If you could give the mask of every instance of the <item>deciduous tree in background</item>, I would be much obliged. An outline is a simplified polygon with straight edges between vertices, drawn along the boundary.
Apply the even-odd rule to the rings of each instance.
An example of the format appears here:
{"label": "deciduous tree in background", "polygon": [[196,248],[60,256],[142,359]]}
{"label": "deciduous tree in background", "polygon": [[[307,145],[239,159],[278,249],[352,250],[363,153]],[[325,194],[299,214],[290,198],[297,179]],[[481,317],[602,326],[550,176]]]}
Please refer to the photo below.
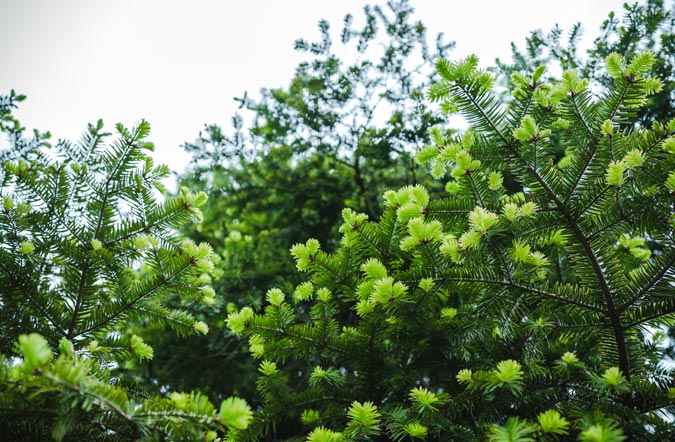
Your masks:
{"label": "deciduous tree in background", "polygon": [[213,331],[208,340],[197,338],[179,339],[152,335],[166,343],[156,346],[156,362],[150,375],[161,384],[172,384],[180,388],[199,388],[215,396],[232,391],[248,396],[255,392],[254,369],[243,355],[240,347],[223,325],[227,302],[239,307],[251,303],[261,305],[266,291],[273,286],[291,287],[300,281],[288,251],[291,245],[314,236],[329,249],[336,247],[341,208],[347,205],[376,217],[381,207],[380,196],[385,190],[425,181],[430,189],[441,190],[414,161],[414,154],[429,142],[428,129],[442,121],[438,111],[432,111],[423,96],[433,76],[433,63],[451,47],[438,37],[434,51],[427,46],[426,27],[413,19],[413,10],[406,0],[390,2],[386,7],[365,7],[361,25],[347,15],[336,45],[327,22],[319,22],[320,40],[314,44],[300,39],[295,48],[308,54],[308,61],[299,64],[288,88],[264,89],[259,99],[244,97],[241,101],[251,125],[240,118],[235,119],[231,136],[218,126],[208,126],[198,141],[185,145],[194,158],[181,182],[192,189],[205,189],[211,197],[203,208],[204,220],[198,228],[185,233],[196,240],[211,243],[221,258],[212,284],[219,298],[225,299],[218,316],[204,317]]}

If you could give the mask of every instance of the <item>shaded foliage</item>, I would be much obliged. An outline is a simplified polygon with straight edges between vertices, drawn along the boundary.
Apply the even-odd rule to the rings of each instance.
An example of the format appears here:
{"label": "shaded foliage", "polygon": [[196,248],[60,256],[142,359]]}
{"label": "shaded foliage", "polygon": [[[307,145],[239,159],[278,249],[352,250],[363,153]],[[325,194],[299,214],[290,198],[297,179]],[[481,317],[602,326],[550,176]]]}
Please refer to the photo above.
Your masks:
{"label": "shaded foliage", "polygon": [[[431,188],[439,189],[414,162],[415,153],[429,142],[428,129],[442,120],[437,112],[431,109],[423,96],[433,74],[433,61],[447,52],[451,46],[438,37],[435,48],[428,47],[426,29],[422,23],[413,20],[413,10],[407,1],[394,1],[383,7],[365,7],[360,24],[351,16],[346,16],[336,44],[327,21],[319,22],[320,39],[315,42],[298,40],[295,49],[308,54],[308,60],[299,65],[288,87],[262,90],[258,99],[245,95],[240,101],[245,114],[234,119],[232,133],[216,125],[207,126],[197,141],[184,146],[194,157],[180,182],[190,188],[205,189],[211,197],[203,208],[204,220],[197,229],[185,232],[193,239],[210,242],[222,259],[217,265],[213,285],[219,298],[226,300],[218,306],[223,317],[229,309],[248,304],[261,304],[266,291],[273,286],[291,287],[300,281],[287,251],[291,245],[310,236],[320,239],[329,250],[335,247],[341,209],[346,205],[376,215],[380,209],[380,195],[387,189],[426,180]],[[157,358],[150,376],[161,384],[170,384],[182,388],[200,387],[211,395],[226,394],[234,388],[239,394],[254,395],[254,369],[229,338],[229,333],[217,315],[207,322],[214,332],[210,341],[192,339],[187,342],[167,337],[164,345],[156,348]],[[194,358],[195,353],[208,356]]]}

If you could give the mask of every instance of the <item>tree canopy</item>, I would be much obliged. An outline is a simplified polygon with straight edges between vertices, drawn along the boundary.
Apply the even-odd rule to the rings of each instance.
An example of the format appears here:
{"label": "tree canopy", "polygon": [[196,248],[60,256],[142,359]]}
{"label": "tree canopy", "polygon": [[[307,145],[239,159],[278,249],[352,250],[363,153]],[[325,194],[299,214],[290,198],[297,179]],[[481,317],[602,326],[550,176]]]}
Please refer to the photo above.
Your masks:
{"label": "tree canopy", "polygon": [[[0,152],[0,439],[86,441],[302,441],[315,442],[447,440],[534,441],[675,440],[675,374],[668,358],[673,355],[675,255],[675,119],[673,113],[673,14],[661,0],[626,6],[622,19],[611,13],[588,52],[577,50],[581,28],[574,26],[565,42],[561,29],[532,33],[522,50],[513,44],[513,61],[480,70],[477,55],[449,62],[451,45],[438,36],[433,46],[407,0],[364,8],[362,18],[347,16],[338,35],[322,20],[319,41],[298,40],[295,48],[307,55],[287,85],[240,98],[242,112],[227,129],[213,123],[184,148],[194,156],[173,195],[164,186],[171,170],[152,161],[148,122],[107,132],[102,121],[90,124],[80,140],[51,143],[49,132],[26,133],[13,111],[25,97],[14,92],[0,97],[0,128],[9,143]],[[462,114],[468,127],[450,127],[451,114]]]}
{"label": "tree canopy", "polygon": [[[149,379],[181,388],[198,388],[216,397],[226,391],[251,396],[255,393],[255,369],[221,319],[234,308],[250,304],[261,305],[268,289],[278,286],[290,289],[301,281],[288,250],[294,244],[314,236],[330,251],[337,246],[341,211],[345,205],[377,217],[381,207],[381,194],[388,189],[425,182],[433,192],[443,191],[413,159],[417,151],[430,142],[429,129],[444,120],[439,111],[426,102],[425,94],[435,73],[434,62],[453,46],[437,36],[434,47],[429,43],[425,25],[414,20],[413,9],[407,1],[394,1],[385,6],[365,7],[361,17],[346,16],[337,36],[326,21],[319,22],[320,41],[297,40],[295,47],[308,57],[299,65],[287,88],[263,89],[257,99],[248,94],[241,98],[242,115],[234,119],[231,130],[208,124],[197,140],[184,146],[194,157],[180,181],[186,187],[204,190],[211,196],[202,208],[204,219],[200,224],[184,231],[187,236],[211,244],[219,257],[212,283],[218,299],[226,300],[215,306],[222,313],[203,317],[212,331],[208,340],[195,336],[184,339],[147,329],[144,336],[156,343],[156,358],[148,374]],[[205,356],[186,364],[196,349]]]}

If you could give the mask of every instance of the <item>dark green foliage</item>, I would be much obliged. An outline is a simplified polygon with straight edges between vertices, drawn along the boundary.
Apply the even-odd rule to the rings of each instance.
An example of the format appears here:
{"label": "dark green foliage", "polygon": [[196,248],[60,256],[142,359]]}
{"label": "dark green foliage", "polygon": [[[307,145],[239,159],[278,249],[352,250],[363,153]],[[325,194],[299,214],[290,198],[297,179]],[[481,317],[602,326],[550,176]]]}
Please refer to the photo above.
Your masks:
{"label": "dark green foliage", "polygon": [[[261,360],[258,388],[265,402],[248,431],[238,435],[238,440],[307,438],[310,442],[341,440],[473,440],[514,441],[545,440],[671,440],[675,435],[672,424],[674,383],[672,369],[659,364],[664,355],[661,329],[675,319],[672,289],[675,279],[673,238],[675,177],[675,120],[635,130],[634,124],[648,97],[661,89],[661,81],[649,75],[656,59],[653,53],[641,53],[627,61],[615,53],[606,57],[606,72],[614,78],[599,94],[590,93],[587,82],[574,71],[564,71],[561,82],[543,82],[544,67],[537,67],[531,76],[515,75],[506,105],[491,90],[495,79],[478,69],[475,56],[453,63],[441,59],[437,65],[442,80],[431,88],[428,96],[449,111],[460,111],[473,127],[460,136],[435,129],[434,143],[416,156],[446,182],[449,198],[431,198],[424,186],[410,186],[384,193],[385,209],[378,221],[345,208],[340,249],[328,254],[314,238],[291,248],[298,268],[310,277],[292,291],[270,290],[262,313],[247,306],[227,317],[231,330],[248,337],[251,354]],[[506,177],[515,181],[516,192],[504,186]]]}
{"label": "dark green foliage", "polygon": [[[146,140],[150,126],[144,121],[132,130],[117,125],[118,138],[108,145],[102,122],[90,126],[78,144],[61,141],[52,147],[46,142],[47,136],[36,132],[34,140],[23,139],[23,129],[10,113],[15,102],[23,98],[12,93],[0,100],[1,129],[9,135],[9,147],[1,151],[0,269],[0,438],[4,440],[67,440],[71,441],[193,440],[203,437],[210,430],[242,427],[250,410],[244,401],[224,402],[219,415],[205,395],[174,393],[169,397],[148,396],[127,372],[144,360],[152,359],[154,349],[128,327],[130,323],[152,323],[173,329],[178,334],[207,333],[208,327],[189,312],[190,305],[207,300],[210,292],[203,275],[212,269],[211,248],[179,237],[176,229],[200,215],[198,207],[208,199],[204,193],[194,194],[188,191],[161,202],[162,182],[170,173],[165,166],[155,166],[147,153],[154,146]],[[171,308],[164,304],[169,299],[181,299],[181,308]],[[233,409],[244,417],[231,417]]]}
{"label": "dark green foliage", "polygon": [[[380,209],[380,196],[385,190],[424,180],[436,191],[441,190],[414,161],[414,154],[429,141],[428,129],[442,120],[426,103],[424,93],[434,72],[433,62],[451,47],[439,39],[435,49],[428,48],[425,25],[413,20],[411,6],[405,1],[395,1],[384,7],[365,7],[363,24],[356,25],[350,16],[346,17],[338,42],[333,42],[328,22],[319,23],[320,40],[316,42],[298,41],[295,48],[307,54],[307,61],[300,64],[288,87],[262,90],[258,100],[245,96],[241,101],[245,113],[234,121],[232,135],[217,126],[208,126],[197,141],[185,146],[194,157],[180,183],[193,189],[205,189],[211,196],[203,208],[204,220],[197,229],[185,232],[193,239],[210,243],[222,259],[216,266],[213,283],[218,298],[227,302],[216,306],[222,313],[205,319],[213,331],[211,340],[191,338],[186,341],[167,336],[163,345],[158,346],[150,377],[162,384],[171,384],[179,388],[200,388],[214,397],[234,391],[247,397],[255,393],[255,369],[229,335],[222,321],[229,302],[230,308],[262,303],[266,291],[274,285],[290,289],[301,280],[287,251],[291,245],[311,237],[318,238],[329,251],[335,248],[341,209],[346,205],[376,216]],[[206,356],[194,359],[195,352]]]}

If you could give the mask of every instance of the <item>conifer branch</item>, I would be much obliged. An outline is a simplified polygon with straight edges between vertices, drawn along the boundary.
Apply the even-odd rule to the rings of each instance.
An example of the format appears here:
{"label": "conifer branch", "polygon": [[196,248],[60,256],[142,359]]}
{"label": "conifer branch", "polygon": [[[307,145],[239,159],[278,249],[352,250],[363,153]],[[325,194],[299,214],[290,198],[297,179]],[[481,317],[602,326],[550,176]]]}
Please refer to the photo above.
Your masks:
{"label": "conifer branch", "polygon": [[596,306],[571,299],[566,298],[559,295],[529,286],[522,285],[511,281],[492,280],[479,278],[464,278],[466,277],[456,278],[448,277],[440,281],[494,285],[503,286],[507,288],[511,288],[520,290],[538,295],[566,304],[572,305],[587,310],[597,312],[597,313],[608,314],[608,310]]}
{"label": "conifer branch", "polygon": [[625,98],[627,93],[631,86],[631,82],[625,79],[621,82],[625,85],[621,90],[617,99],[614,106],[613,106],[607,119],[610,121],[614,121],[614,119],[622,103]]}
{"label": "conifer branch", "polygon": [[43,373],[42,376],[61,387],[75,392],[82,396],[88,396],[92,398],[95,404],[104,409],[108,409],[121,418],[133,426],[136,426],[137,424],[130,415],[120,408],[118,404],[106,397],[91,390],[65,381],[59,377],[48,373]]}
{"label": "conifer branch", "polygon": [[584,251],[585,256],[592,268],[597,278],[603,298],[607,307],[604,313],[609,317],[616,340],[619,359],[619,367],[629,380],[630,377],[630,368],[628,354],[628,350],[626,345],[623,326],[621,323],[620,315],[616,310],[614,303],[613,295],[605,276],[588,239],[583,233],[574,216],[543,179],[531,166],[527,165],[527,169],[542,187],[561,213],[574,233],[577,240]]}
{"label": "conifer branch", "polygon": [[332,345],[327,340],[320,342],[300,334],[291,332],[287,329],[281,329],[260,325],[255,325],[255,328],[269,333],[305,342],[313,345],[319,348],[323,348],[354,358],[358,358],[358,355],[337,346]]}
{"label": "conifer branch", "polygon": [[[578,211],[580,215],[584,214],[592,208],[604,195],[609,189],[610,191],[610,186],[604,186],[602,190],[603,191],[597,192],[597,195],[584,207],[580,210]],[[617,207],[618,209],[618,204]]]}
{"label": "conifer branch", "polygon": [[660,318],[668,316],[675,315],[675,307],[671,308],[672,309],[656,312],[652,314],[644,316],[634,321],[623,326],[624,330],[629,331],[635,328],[644,324],[647,324]]}
{"label": "conifer branch", "polygon": [[617,313],[620,314],[627,310],[646,295],[656,284],[660,282],[670,269],[671,270],[675,264],[675,254],[672,254],[671,258],[660,268],[658,272],[654,273],[651,279],[631,298],[617,308]]}
{"label": "conifer branch", "polygon": [[627,221],[633,216],[639,213],[639,209],[635,209],[628,214],[623,214],[610,223],[607,224],[601,228],[590,234],[588,236],[589,241],[593,241],[597,237],[608,230],[622,222]]}
{"label": "conifer branch", "polygon": [[571,93],[570,98],[571,103],[573,104],[573,108],[579,121],[580,121],[587,134],[591,139],[594,144],[597,144],[597,139],[595,135],[583,116],[578,104],[577,99],[579,95],[575,93]]}
{"label": "conifer branch", "polygon": [[512,146],[512,142],[502,134],[501,130],[498,127],[487,114],[486,112],[480,104],[470,92],[463,85],[456,84],[456,87],[460,89],[463,93],[465,98],[470,102],[474,109],[478,110],[484,120],[490,127],[497,136],[500,139],[504,146],[510,147]]}
{"label": "conifer branch", "polygon": [[[585,175],[595,155],[597,148],[597,143],[593,145],[592,151],[587,154],[585,163],[581,169],[576,175],[575,179],[563,200],[563,204],[567,205],[572,197],[574,196],[578,186]],[[579,213],[583,213],[586,211],[584,210]],[[578,142],[577,144],[582,147]],[[573,134],[574,139],[576,139]]]}
{"label": "conifer branch", "polygon": [[78,288],[76,300],[71,317],[66,336],[69,339],[73,339],[75,330],[75,327],[84,296],[85,291],[87,287],[87,282],[86,284],[89,268],[89,263],[88,259],[83,262],[80,268],[80,274],[81,274]]}
{"label": "conifer branch", "polygon": [[112,323],[137,303],[143,299],[148,297],[157,291],[166,287],[171,283],[171,281],[181,275],[184,271],[192,266],[192,262],[188,261],[185,263],[169,276],[162,274],[160,278],[151,286],[134,298],[126,302],[114,312],[110,314],[103,320],[86,328],[78,333],[73,337],[87,335]]}
{"label": "conifer branch", "polygon": [[[124,139],[125,150],[118,157],[103,186],[103,193],[95,228],[92,235],[92,240],[98,240],[100,232],[110,196],[110,192],[109,188],[113,180],[117,178],[117,174],[131,151],[135,146],[138,137],[141,133],[141,126],[135,132],[132,140]],[[68,329],[67,339],[72,339],[74,336],[75,328],[87,287],[87,281],[89,274],[89,258],[86,258],[80,269],[81,275],[76,299]],[[142,125],[147,123],[141,122]]]}

